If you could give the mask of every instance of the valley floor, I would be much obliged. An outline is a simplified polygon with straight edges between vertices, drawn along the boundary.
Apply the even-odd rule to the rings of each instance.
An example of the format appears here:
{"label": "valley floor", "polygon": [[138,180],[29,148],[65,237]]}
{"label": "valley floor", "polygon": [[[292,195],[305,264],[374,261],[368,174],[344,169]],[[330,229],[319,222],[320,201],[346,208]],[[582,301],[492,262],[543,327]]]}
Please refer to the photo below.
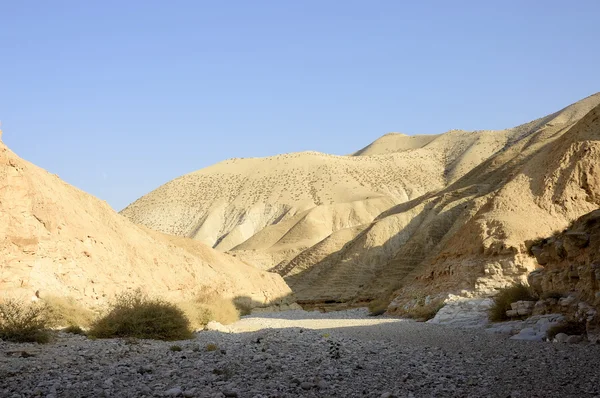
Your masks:
{"label": "valley floor", "polygon": [[[90,340],[85,337],[60,333],[56,341],[47,345],[0,343],[0,397],[136,397],[141,396],[236,397],[572,397],[600,396],[600,345],[571,345],[508,340],[506,336],[494,335],[478,329],[460,329],[382,317],[368,317],[363,309],[326,314],[300,311],[252,315],[231,326],[232,334],[210,331],[198,333],[194,340],[167,342],[128,340]],[[176,344],[182,351],[171,350]]]}

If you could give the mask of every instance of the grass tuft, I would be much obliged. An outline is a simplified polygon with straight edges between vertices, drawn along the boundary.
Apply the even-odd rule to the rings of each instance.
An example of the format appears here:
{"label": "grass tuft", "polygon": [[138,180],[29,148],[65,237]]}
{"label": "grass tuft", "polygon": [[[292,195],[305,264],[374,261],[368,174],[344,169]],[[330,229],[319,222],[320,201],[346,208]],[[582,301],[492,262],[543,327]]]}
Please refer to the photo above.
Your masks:
{"label": "grass tuft", "polygon": [[500,290],[494,298],[494,303],[489,311],[489,319],[494,322],[501,322],[509,319],[505,312],[511,309],[510,304],[517,301],[526,301],[535,300],[535,299],[530,288],[522,284],[517,284]]}
{"label": "grass tuft", "polygon": [[0,303],[0,339],[13,342],[27,342],[46,343],[50,341],[50,328],[47,307],[42,303],[31,303],[27,304],[13,299],[9,299]]}
{"label": "grass tuft", "polygon": [[219,348],[218,347],[216,344],[210,343],[206,345],[205,349],[209,352],[215,351]]}
{"label": "grass tuft", "polygon": [[171,341],[189,339],[194,336],[190,328],[190,322],[182,310],[175,305],[157,298],[149,298],[139,290],[132,292],[125,293],[118,296],[106,315],[95,321],[90,328],[89,335],[99,338],[121,338],[130,337],[144,339],[151,339]]}

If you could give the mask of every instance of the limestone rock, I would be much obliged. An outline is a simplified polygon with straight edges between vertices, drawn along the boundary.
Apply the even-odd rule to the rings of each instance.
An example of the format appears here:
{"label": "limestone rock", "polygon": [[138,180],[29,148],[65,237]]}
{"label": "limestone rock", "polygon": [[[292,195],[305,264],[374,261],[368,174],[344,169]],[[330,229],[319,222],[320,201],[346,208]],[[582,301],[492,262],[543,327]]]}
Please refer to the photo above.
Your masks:
{"label": "limestone rock", "polygon": [[428,323],[450,325],[454,327],[471,328],[482,327],[489,323],[488,316],[488,312],[493,304],[493,299],[467,299],[451,295],[450,298],[442,308],[437,313],[433,319],[426,322]]}

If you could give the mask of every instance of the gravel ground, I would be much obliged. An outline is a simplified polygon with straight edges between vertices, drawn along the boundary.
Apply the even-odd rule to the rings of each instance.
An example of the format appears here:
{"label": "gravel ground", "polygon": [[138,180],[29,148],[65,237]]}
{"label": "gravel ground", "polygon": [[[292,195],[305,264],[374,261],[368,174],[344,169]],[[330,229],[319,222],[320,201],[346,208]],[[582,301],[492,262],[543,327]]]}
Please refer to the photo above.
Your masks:
{"label": "gravel ground", "polygon": [[[54,342],[47,345],[0,343],[0,397],[106,397],[171,396],[202,397],[489,397],[573,397],[600,396],[600,346],[587,344],[573,345],[515,341],[480,330],[466,330],[380,317],[367,317],[364,309],[325,314],[293,311],[247,317],[232,326],[234,333],[200,332],[194,340],[171,342],[125,340],[90,340],[85,337],[60,333]],[[182,351],[170,350],[176,344]]]}

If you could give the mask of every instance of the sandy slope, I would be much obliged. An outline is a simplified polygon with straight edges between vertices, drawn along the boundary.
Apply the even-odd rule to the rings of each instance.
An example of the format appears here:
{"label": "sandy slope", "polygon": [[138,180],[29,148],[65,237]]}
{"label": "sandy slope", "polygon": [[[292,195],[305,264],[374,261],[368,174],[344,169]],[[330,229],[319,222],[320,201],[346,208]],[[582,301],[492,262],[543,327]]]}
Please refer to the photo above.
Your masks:
{"label": "sandy slope", "polygon": [[261,271],[230,256],[207,247],[199,242],[177,237],[171,237],[137,226],[115,212],[104,202],[65,183],[56,176],[18,157],[0,141],[0,290],[3,296],[15,295],[29,298],[37,292],[42,296],[49,293],[70,295],[89,305],[103,302],[115,293],[140,286],[152,293],[175,299],[192,294],[205,285],[215,287],[227,296],[248,296],[259,302],[266,302],[289,294],[289,289],[279,275]]}

